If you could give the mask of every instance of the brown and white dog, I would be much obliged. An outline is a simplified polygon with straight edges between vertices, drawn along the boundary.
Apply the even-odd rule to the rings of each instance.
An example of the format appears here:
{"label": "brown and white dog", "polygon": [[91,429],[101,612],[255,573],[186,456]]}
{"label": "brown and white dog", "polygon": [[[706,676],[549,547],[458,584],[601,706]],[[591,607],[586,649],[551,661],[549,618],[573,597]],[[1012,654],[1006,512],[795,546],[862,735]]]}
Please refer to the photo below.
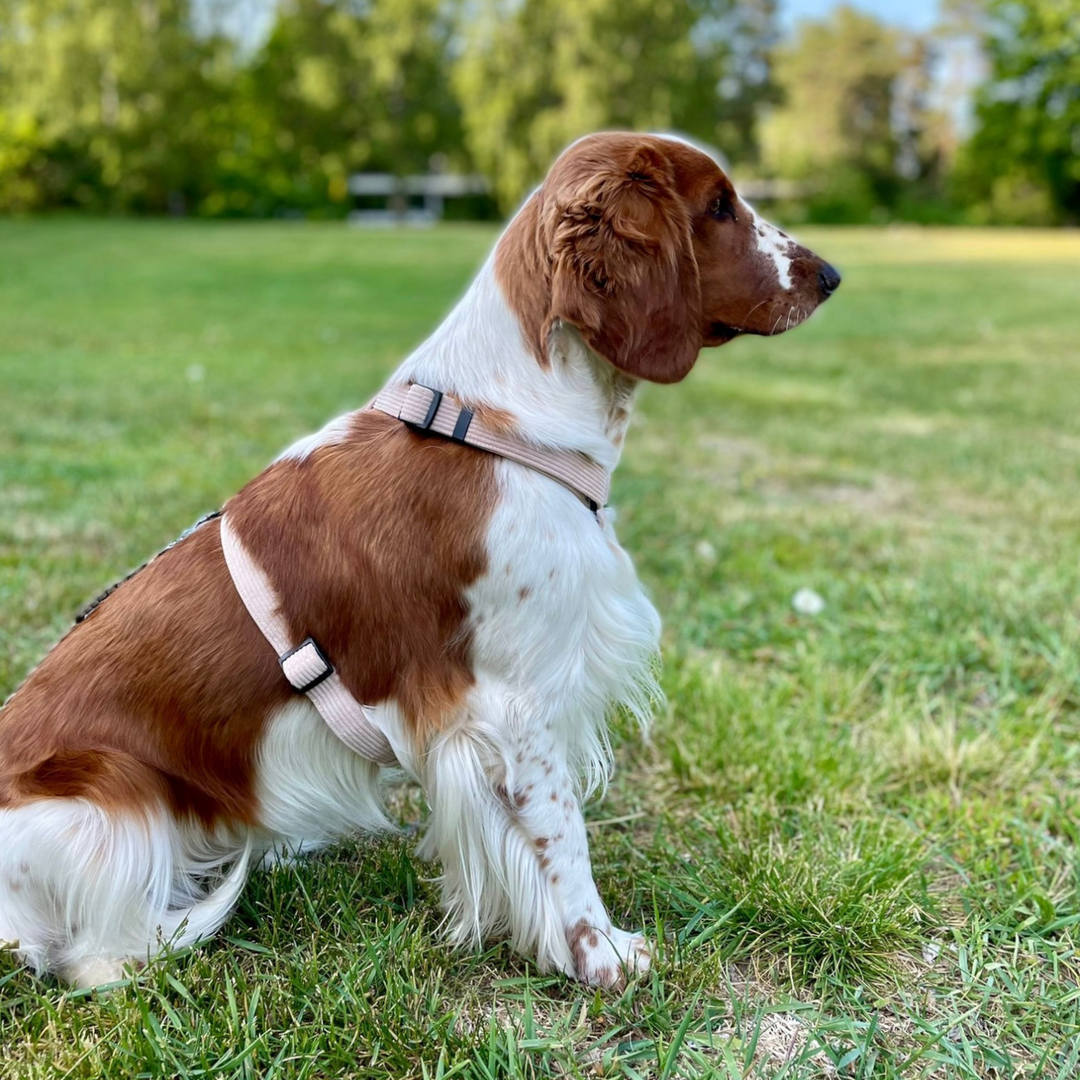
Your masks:
{"label": "brown and white dog", "polygon": [[[594,514],[569,488],[536,470],[447,439],[419,434],[390,416],[371,410],[347,415],[291,448],[226,504],[230,525],[268,576],[296,641],[310,634],[324,647],[353,697],[369,706],[405,772],[421,783],[432,808],[421,851],[443,863],[442,889],[452,939],[467,944],[502,934],[539,964],[593,984],[612,985],[650,962],[644,937],[612,927],[592,877],[581,803],[611,770],[605,718],[618,705],[648,720],[660,623],[603,511]],[[53,649],[0,713],[0,933],[28,964],[79,985],[101,985],[163,947],[207,938],[225,921],[253,865],[274,853],[309,851],[358,830],[385,828],[377,767],[337,740],[308,699],[294,692],[237,594],[223,559],[220,522],[204,524],[120,587]],[[619,459],[638,381],[676,382],[688,374],[701,349],[747,334],[775,334],[802,322],[839,284],[837,271],[754,214],[713,159],[683,141],[609,132],[571,145],[508,227],[461,303],[391,379],[441,389],[469,404],[486,423],[542,447],[579,452],[610,471]]]}

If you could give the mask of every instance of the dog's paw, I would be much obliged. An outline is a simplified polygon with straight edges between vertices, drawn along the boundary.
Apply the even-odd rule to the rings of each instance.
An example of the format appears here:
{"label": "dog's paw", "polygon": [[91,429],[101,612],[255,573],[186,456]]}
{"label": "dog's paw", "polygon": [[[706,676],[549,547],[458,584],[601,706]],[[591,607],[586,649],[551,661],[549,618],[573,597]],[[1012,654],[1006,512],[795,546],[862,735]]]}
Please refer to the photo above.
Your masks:
{"label": "dog's paw", "polygon": [[129,959],[98,957],[90,957],[70,962],[62,967],[57,973],[62,980],[76,989],[90,989],[117,982],[127,978],[130,972],[124,968],[126,964],[133,969],[142,966]]}
{"label": "dog's paw", "polygon": [[583,920],[568,930],[567,938],[575,964],[575,975],[578,980],[589,985],[620,989],[625,986],[628,978],[648,970],[651,962],[651,954],[644,936],[611,927],[603,930]]}

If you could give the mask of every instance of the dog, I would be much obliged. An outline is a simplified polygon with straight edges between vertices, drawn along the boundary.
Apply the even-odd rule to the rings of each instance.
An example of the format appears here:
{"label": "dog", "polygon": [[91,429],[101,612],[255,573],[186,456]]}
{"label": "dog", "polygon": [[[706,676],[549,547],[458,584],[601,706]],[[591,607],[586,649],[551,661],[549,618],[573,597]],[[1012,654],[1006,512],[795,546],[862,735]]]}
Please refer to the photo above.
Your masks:
{"label": "dog", "polygon": [[[746,334],[774,335],[802,322],[840,283],[838,271],[753,212],[712,157],[676,138],[604,132],[573,143],[509,224],[461,302],[386,384],[392,401],[349,414],[295,445],[205,521],[113,590],[52,649],[0,712],[0,935],[26,964],[82,988],[115,981],[162,949],[204,940],[225,922],[251,870],[267,859],[312,851],[354,832],[391,828],[380,798],[380,769],[392,761],[423,786],[430,809],[419,853],[439,861],[448,935],[461,946],[503,937],[540,966],[597,986],[616,987],[651,962],[646,938],[613,926],[594,884],[581,805],[612,769],[606,718],[621,707],[646,725],[655,698],[659,621],[602,505],[607,477],[620,458],[639,382],[678,383],[702,351]],[[359,732],[330,719],[340,705]],[[419,394],[411,420],[401,402]]]}

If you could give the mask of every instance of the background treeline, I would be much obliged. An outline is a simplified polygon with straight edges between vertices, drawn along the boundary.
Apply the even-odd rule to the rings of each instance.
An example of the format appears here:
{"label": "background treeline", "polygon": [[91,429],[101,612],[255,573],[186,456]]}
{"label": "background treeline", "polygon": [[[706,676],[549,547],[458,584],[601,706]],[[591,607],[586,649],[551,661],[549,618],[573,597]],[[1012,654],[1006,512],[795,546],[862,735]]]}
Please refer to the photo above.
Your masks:
{"label": "background treeline", "polygon": [[934,34],[913,35],[841,6],[825,21],[800,24],[791,40],[780,40],[774,0],[282,0],[272,13],[240,0],[0,0],[0,212],[76,209],[107,213],[168,213],[204,216],[343,215],[350,208],[346,179],[352,171],[424,172],[432,166],[483,173],[491,180],[500,210],[509,210],[562,146],[582,132],[607,127],[682,131],[722,148],[739,175],[793,180],[799,196],[784,208],[789,216],[825,221],[938,220],[1061,224],[1080,220],[1080,0],[953,0]]}

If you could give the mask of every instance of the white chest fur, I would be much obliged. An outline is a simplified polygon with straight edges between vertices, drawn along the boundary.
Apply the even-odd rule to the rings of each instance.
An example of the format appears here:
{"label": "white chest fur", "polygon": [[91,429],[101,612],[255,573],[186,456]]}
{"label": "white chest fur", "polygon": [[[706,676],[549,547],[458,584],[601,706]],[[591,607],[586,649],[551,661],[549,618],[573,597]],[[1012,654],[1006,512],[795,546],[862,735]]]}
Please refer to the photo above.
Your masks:
{"label": "white chest fur", "polygon": [[497,683],[514,698],[518,723],[549,727],[566,741],[571,760],[584,769],[589,788],[606,777],[609,764],[604,720],[613,707],[624,706],[646,724],[657,689],[652,668],[659,641],[659,617],[642,589],[630,559],[616,539],[609,510],[595,516],[567,490],[547,478],[509,462],[499,463],[500,499],[487,535],[489,572],[468,591],[474,637],[474,663],[478,684]]}

